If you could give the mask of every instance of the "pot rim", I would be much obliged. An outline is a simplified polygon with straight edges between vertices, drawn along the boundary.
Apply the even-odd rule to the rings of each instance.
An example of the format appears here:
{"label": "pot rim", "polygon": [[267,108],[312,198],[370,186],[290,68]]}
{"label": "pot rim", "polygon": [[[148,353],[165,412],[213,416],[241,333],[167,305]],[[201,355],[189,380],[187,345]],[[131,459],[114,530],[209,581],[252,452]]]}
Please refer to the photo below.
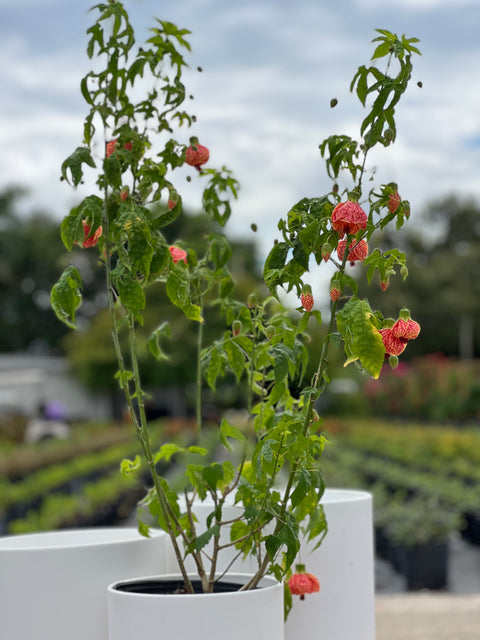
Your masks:
{"label": "pot rim", "polygon": [[[0,554],[7,553],[50,551],[57,549],[78,549],[87,547],[133,544],[149,539],[141,535],[136,527],[101,527],[97,528],[79,528],[11,535],[0,537]],[[151,529],[150,539],[156,538],[167,534],[159,529]]]}
{"label": "pot rim", "polygon": [[[169,573],[167,574],[159,574],[133,578],[129,579],[118,580],[108,585],[107,591],[110,596],[129,598],[177,598],[194,597],[195,599],[216,597],[221,598],[236,596],[246,597],[259,590],[232,591],[223,593],[167,594],[159,594],[137,593],[117,590],[118,586],[126,584],[133,584],[139,582],[165,580],[182,580],[181,573]],[[262,592],[266,592],[281,588],[283,591],[283,584],[272,576],[266,575],[259,581],[259,587]],[[241,585],[246,583],[251,578],[253,574],[245,573],[227,573],[220,576],[220,581],[233,582],[237,582]],[[188,574],[192,580],[198,580],[198,574]]]}

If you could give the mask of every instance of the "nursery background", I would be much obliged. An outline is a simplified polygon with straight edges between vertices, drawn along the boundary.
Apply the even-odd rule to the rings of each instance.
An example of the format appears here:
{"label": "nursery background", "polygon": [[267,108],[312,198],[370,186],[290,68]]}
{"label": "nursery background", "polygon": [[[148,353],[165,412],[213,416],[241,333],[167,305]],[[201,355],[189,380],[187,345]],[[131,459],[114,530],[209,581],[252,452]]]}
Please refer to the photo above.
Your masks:
{"label": "nursery background", "polygon": [[[397,122],[402,135],[384,160],[372,154],[371,167],[379,180],[399,177],[402,198],[410,200],[412,215],[396,244],[409,255],[407,283],[391,280],[387,299],[378,282],[369,293],[370,302],[395,317],[401,307],[408,307],[422,327],[420,338],[409,345],[397,370],[386,368],[377,382],[351,367],[344,369],[340,351],[331,356],[341,375],[318,406],[333,445],[324,465],[327,484],[369,488],[375,495],[378,553],[400,572],[406,563],[391,550],[400,543],[409,548],[432,541],[445,547],[453,539],[475,546],[480,545],[479,432],[480,406],[480,281],[477,274],[480,255],[480,218],[478,168],[480,159],[479,2],[347,0],[340,2],[236,2],[183,0],[161,3],[162,17],[192,30],[193,57],[202,67],[192,66],[187,80],[197,118],[195,132],[217,158],[232,168],[242,187],[227,231],[235,246],[234,276],[244,297],[261,286],[261,264],[276,232],[273,222],[301,197],[320,195],[329,190],[317,144],[333,130],[355,135],[358,115],[347,84],[356,61],[365,59],[375,26],[420,38],[422,54]],[[59,181],[60,164],[82,134],[83,106],[77,80],[89,67],[84,51],[88,4],[27,0],[0,0],[0,79],[3,89],[0,107],[0,341],[0,534],[116,522],[129,517],[143,487],[127,483],[118,472],[118,461],[136,449],[112,380],[116,367],[105,316],[105,300],[95,258],[79,249],[67,258],[58,234],[59,220],[76,203],[69,188]],[[195,338],[179,316],[170,318],[175,327],[174,339],[184,350],[167,369],[151,363],[145,380],[150,392],[149,411],[160,439],[165,431],[188,435],[194,396],[191,356]],[[61,270],[72,258],[83,271],[88,303],[79,311],[80,332],[69,334],[50,311],[49,291]],[[190,216],[168,232],[194,242],[208,224],[192,204],[199,196],[180,171],[177,185]],[[219,408],[230,407],[241,419],[245,408],[241,390],[228,378],[217,394],[210,393],[207,417],[214,425]],[[126,2],[135,24],[148,26],[160,8],[151,0]],[[316,307],[328,316],[328,283],[311,272]],[[146,318],[145,336],[165,303],[158,295],[151,318]],[[366,283],[362,267],[354,268],[361,292]],[[381,241],[387,249],[392,241],[386,232]],[[299,301],[289,298],[293,315]],[[431,588],[446,588],[439,579]],[[312,334],[311,351],[319,343]]]}

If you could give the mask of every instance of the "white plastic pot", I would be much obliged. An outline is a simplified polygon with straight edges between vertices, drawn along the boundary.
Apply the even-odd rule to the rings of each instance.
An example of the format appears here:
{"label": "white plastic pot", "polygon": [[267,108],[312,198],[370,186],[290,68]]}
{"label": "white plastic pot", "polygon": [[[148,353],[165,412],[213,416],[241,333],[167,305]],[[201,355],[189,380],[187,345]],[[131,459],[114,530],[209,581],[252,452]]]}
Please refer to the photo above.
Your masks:
{"label": "white plastic pot", "polygon": [[164,572],[166,556],[166,536],[160,532],[153,532],[151,538],[142,537],[135,528],[112,528],[105,529],[82,529],[0,537],[0,636],[6,640],[105,640],[107,636],[107,619],[106,588],[112,582],[126,577],[137,577],[153,571]]}
{"label": "white plastic pot", "polygon": [[[284,627],[283,618],[283,586],[270,577],[265,577],[260,583],[259,588],[248,591],[232,591],[207,594],[199,593],[193,594],[155,593],[128,591],[119,591],[119,582],[108,586],[108,616],[109,640],[133,640],[137,638],[150,638],[184,640],[210,640],[214,639],[243,640],[251,638],[258,638],[262,640],[283,640]],[[168,581],[173,580],[183,582],[178,575],[149,577],[138,580],[128,580],[128,589],[150,580]],[[238,586],[245,583],[250,577],[245,574],[230,574],[222,581],[235,582]]]}
{"label": "white plastic pot", "polygon": [[375,640],[374,546],[373,539],[372,496],[366,491],[327,489],[322,499],[328,526],[328,532],[320,547],[312,552],[314,545],[306,543],[297,561],[306,565],[306,570],[316,576],[320,583],[320,593],[308,594],[303,601],[297,596],[293,596],[293,606],[285,626],[285,640]]}

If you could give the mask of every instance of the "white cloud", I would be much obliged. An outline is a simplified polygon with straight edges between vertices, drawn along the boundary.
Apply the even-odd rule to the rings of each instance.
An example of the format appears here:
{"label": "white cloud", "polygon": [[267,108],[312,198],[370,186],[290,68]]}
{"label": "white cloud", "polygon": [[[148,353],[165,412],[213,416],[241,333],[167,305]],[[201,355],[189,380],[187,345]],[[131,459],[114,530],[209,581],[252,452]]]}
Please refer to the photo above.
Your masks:
{"label": "white cloud", "polygon": [[[192,29],[193,54],[189,57],[188,88],[196,97],[188,106],[199,118],[194,130],[178,134],[186,138],[193,132],[211,149],[212,164],[231,166],[242,186],[230,228],[238,235],[248,235],[251,222],[256,221],[260,230],[256,237],[264,254],[276,233],[276,222],[300,197],[319,195],[329,190],[330,183],[317,147],[325,136],[335,133],[357,135],[363,112],[347,89],[358,64],[367,63],[374,27],[367,9],[379,7],[375,0],[351,3],[347,12],[339,6],[304,0],[299,3],[228,3],[218,0],[188,1],[166,4],[167,17]],[[479,135],[480,94],[472,80],[477,76],[480,62],[478,45],[465,39],[452,28],[448,47],[426,14],[415,13],[419,35],[426,34],[424,56],[416,61],[414,81],[398,111],[398,140],[391,148],[372,154],[371,165],[377,165],[377,181],[397,180],[417,210],[431,197],[433,184],[437,195],[457,187],[478,194],[478,147],[464,144]],[[83,118],[86,112],[79,90],[79,81],[89,67],[84,50],[74,50],[69,44],[78,27],[69,23],[65,28],[63,49],[35,51],[35,40],[15,30],[0,44],[0,81],[4,89],[0,113],[0,145],[9,152],[0,154],[0,186],[23,181],[32,188],[32,201],[61,215],[78,196],[58,180],[61,162],[81,142]],[[186,172],[180,172],[176,183],[190,207],[200,203],[200,182],[185,183]],[[159,9],[151,2],[130,2],[132,15],[139,24]],[[406,0],[388,4],[394,6],[402,28],[412,14]],[[340,100],[337,109],[329,109],[329,99],[335,96]],[[414,85],[417,79],[424,81],[422,91]],[[455,41],[463,43],[461,52],[452,46]],[[204,73],[196,73],[196,64],[204,66]],[[427,7],[426,1],[414,5]]]}
{"label": "white cloud", "polygon": [[[455,0],[454,4],[451,0],[390,0],[389,5],[390,9],[405,8],[419,10],[428,10],[442,8],[452,8],[452,4],[457,11],[460,7],[470,6],[480,6],[480,0]],[[356,4],[362,8],[374,9],[380,7],[385,7],[385,0],[356,0]]]}

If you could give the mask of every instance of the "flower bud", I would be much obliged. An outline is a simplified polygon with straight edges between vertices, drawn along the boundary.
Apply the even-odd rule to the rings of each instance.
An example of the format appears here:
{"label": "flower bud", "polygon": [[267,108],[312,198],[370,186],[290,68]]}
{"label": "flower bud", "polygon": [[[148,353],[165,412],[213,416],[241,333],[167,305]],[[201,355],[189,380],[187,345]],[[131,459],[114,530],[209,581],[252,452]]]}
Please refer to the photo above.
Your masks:
{"label": "flower bud", "polygon": [[399,359],[398,356],[394,355],[390,355],[389,360],[389,364],[392,369],[396,369],[399,363]]}
{"label": "flower bud", "polygon": [[251,309],[255,307],[257,303],[257,297],[255,293],[253,292],[248,296],[247,301],[247,305],[249,309]]}
{"label": "flower bud", "polygon": [[234,320],[232,324],[232,333],[234,337],[238,336],[241,332],[242,328],[242,324],[241,321],[237,319],[238,320]]}
{"label": "flower bud", "polygon": [[403,265],[400,270],[400,273],[403,279],[405,280],[408,276],[408,268],[404,265]]}
{"label": "flower bud", "polygon": [[276,333],[276,330],[274,326],[272,325],[268,325],[265,330],[265,333],[268,340],[272,340]]}
{"label": "flower bud", "polygon": [[334,287],[333,286],[330,290],[330,297],[333,302],[334,302],[339,299],[339,298],[341,294],[341,290]]}
{"label": "flower bud", "polygon": [[332,251],[332,247],[330,243],[327,242],[322,245],[321,252],[322,258],[326,263],[329,259]]}
{"label": "flower bud", "polygon": [[311,289],[310,285],[304,285],[301,296],[301,303],[306,312],[310,312],[312,309],[314,304],[314,300]]}
{"label": "flower bud", "polygon": [[384,137],[387,143],[389,143],[393,141],[394,137],[394,133],[393,129],[389,128],[387,128],[384,132]]}

